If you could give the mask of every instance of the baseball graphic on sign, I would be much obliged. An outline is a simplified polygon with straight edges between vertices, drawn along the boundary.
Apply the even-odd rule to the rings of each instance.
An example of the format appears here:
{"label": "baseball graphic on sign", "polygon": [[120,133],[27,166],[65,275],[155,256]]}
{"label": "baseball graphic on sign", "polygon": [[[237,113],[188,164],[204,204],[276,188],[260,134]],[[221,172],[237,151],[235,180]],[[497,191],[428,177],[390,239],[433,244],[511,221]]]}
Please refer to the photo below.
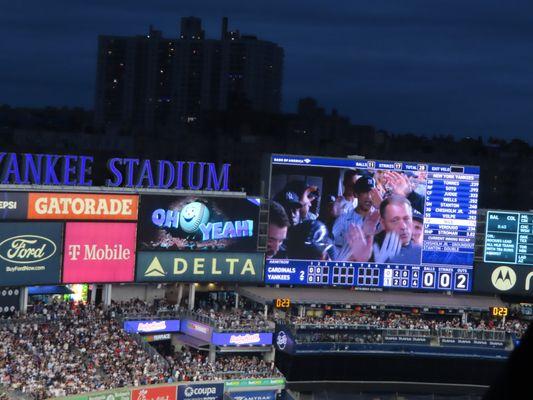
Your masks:
{"label": "baseball graphic on sign", "polygon": [[182,209],[180,217],[180,226],[182,230],[188,233],[192,233],[196,232],[199,228],[200,224],[209,222],[210,214],[208,209],[203,203],[197,202],[193,202],[188,204]]}

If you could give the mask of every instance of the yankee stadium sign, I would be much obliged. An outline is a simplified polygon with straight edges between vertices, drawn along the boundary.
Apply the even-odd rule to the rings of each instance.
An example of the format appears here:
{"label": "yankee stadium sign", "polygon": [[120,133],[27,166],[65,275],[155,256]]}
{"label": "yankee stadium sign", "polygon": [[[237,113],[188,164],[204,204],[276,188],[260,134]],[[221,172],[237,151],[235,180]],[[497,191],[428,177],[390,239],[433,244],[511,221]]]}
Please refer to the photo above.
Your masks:
{"label": "yankee stadium sign", "polygon": [[96,161],[92,156],[19,153],[12,153],[0,152],[0,184],[34,185],[95,186],[190,190],[203,190],[228,191],[228,181],[230,164],[223,164],[218,170],[214,163],[206,162],[155,160],[132,158],[109,158],[106,163],[106,173],[104,177],[99,177],[101,182],[93,183],[92,171]]}

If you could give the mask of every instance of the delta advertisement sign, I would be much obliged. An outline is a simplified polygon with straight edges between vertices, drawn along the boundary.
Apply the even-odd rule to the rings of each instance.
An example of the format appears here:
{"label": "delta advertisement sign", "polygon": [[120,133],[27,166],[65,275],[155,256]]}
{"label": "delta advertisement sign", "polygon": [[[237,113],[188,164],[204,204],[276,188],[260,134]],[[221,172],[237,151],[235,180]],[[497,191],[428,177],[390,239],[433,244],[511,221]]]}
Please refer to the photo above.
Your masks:
{"label": "delta advertisement sign", "polygon": [[139,214],[138,247],[141,250],[198,251],[232,251],[253,252],[257,251],[260,199],[256,198],[230,197],[188,196],[155,195],[142,195]]}
{"label": "delta advertisement sign", "polygon": [[219,346],[263,346],[272,345],[273,333],[222,333],[214,332],[212,336],[212,343]]}
{"label": "delta advertisement sign", "polygon": [[96,283],[133,282],[134,278],[136,230],[136,224],[119,222],[115,223],[107,222],[67,222],[65,232],[65,243],[63,277],[63,283]]}
{"label": "delta advertisement sign", "polygon": [[123,328],[127,333],[150,333],[173,332],[180,332],[180,320],[127,320],[129,321],[124,321]]}
{"label": "delta advertisement sign", "polygon": [[97,220],[109,220],[136,221],[138,212],[138,195],[78,193],[46,193],[0,192],[0,219],[9,220]]}
{"label": "delta advertisement sign", "polygon": [[222,400],[224,392],[224,385],[222,382],[217,384],[202,384],[180,385],[178,387],[178,400]]}
{"label": "delta advertisement sign", "polygon": [[12,153],[0,152],[0,184],[32,185],[71,186],[95,186],[190,190],[206,190],[229,191],[229,176],[230,164],[222,164],[219,168],[213,163],[207,162],[156,160],[133,158],[111,158],[105,161],[105,170],[100,176],[92,176],[93,171],[102,171],[101,166],[96,164],[94,156],[20,153]]}
{"label": "delta advertisement sign", "polygon": [[261,283],[263,277],[264,255],[260,253],[228,253],[206,252],[189,252],[141,251],[137,253],[136,282],[236,282]]}
{"label": "delta advertisement sign", "polygon": [[0,286],[26,286],[48,284],[56,284],[60,282],[61,254],[63,243],[63,224],[58,222],[6,222],[0,224]]}

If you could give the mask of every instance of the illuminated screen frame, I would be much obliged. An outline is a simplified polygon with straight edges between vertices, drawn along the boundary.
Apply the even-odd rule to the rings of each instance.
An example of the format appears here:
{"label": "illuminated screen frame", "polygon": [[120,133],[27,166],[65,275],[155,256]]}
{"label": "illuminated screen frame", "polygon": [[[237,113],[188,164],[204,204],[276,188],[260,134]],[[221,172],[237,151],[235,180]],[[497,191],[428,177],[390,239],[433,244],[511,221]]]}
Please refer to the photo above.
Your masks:
{"label": "illuminated screen frame", "polygon": [[[475,232],[477,220],[479,189],[479,166],[451,165],[417,162],[389,161],[272,154],[269,161],[268,180],[268,199],[282,202],[288,195],[291,180],[304,179],[308,186],[319,186],[328,179],[333,183],[328,190],[318,187],[319,197],[324,204],[326,196],[339,196],[342,192],[342,176],[346,169],[371,171],[374,184],[384,176],[391,176],[393,171],[403,176],[419,180],[425,175],[425,189],[422,209],[424,238],[422,245],[420,262],[391,262],[389,258],[384,262],[374,262],[374,252],[366,262],[341,259],[320,260],[300,257],[271,258],[268,248],[265,269],[265,284],[357,287],[369,290],[384,288],[470,292],[472,288],[474,259]],[[456,189],[455,198],[448,198],[454,184]],[[287,181],[285,186],[280,186],[279,179]],[[318,216],[325,209],[318,206]],[[333,167],[339,173],[330,173]],[[427,249],[430,244],[433,250]]]}

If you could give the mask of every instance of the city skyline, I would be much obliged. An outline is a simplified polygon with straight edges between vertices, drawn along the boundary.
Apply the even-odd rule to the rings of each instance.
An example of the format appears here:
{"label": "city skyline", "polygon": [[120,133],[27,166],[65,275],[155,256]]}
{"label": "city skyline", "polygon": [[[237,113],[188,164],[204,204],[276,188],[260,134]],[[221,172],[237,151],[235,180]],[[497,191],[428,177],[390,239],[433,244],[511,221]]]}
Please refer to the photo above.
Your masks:
{"label": "city skyline", "polygon": [[427,135],[442,134],[523,139],[531,142],[533,123],[529,116],[533,98],[533,79],[529,73],[532,57],[527,49],[533,35],[531,5],[503,7],[494,2],[470,2],[466,4],[454,1],[430,5],[417,0],[402,5],[392,2],[342,2],[333,10],[318,2],[290,5],[279,2],[265,6],[227,2],[222,6],[210,0],[174,6],[162,1],[148,5],[142,2],[131,1],[125,11],[118,2],[76,3],[59,2],[46,7],[51,16],[43,19],[38,2],[26,1],[22,4],[8,4],[0,17],[2,37],[7,38],[0,66],[0,102],[14,106],[80,106],[92,110],[94,101],[97,42],[97,35],[138,35],[146,32],[150,24],[167,36],[174,36],[179,30],[180,17],[192,15],[201,18],[208,38],[219,37],[221,17],[229,16],[229,28],[279,44],[285,51],[282,111],[294,112],[299,98],[311,96],[328,109],[334,108],[357,124],[368,124],[397,133],[408,132]]}

